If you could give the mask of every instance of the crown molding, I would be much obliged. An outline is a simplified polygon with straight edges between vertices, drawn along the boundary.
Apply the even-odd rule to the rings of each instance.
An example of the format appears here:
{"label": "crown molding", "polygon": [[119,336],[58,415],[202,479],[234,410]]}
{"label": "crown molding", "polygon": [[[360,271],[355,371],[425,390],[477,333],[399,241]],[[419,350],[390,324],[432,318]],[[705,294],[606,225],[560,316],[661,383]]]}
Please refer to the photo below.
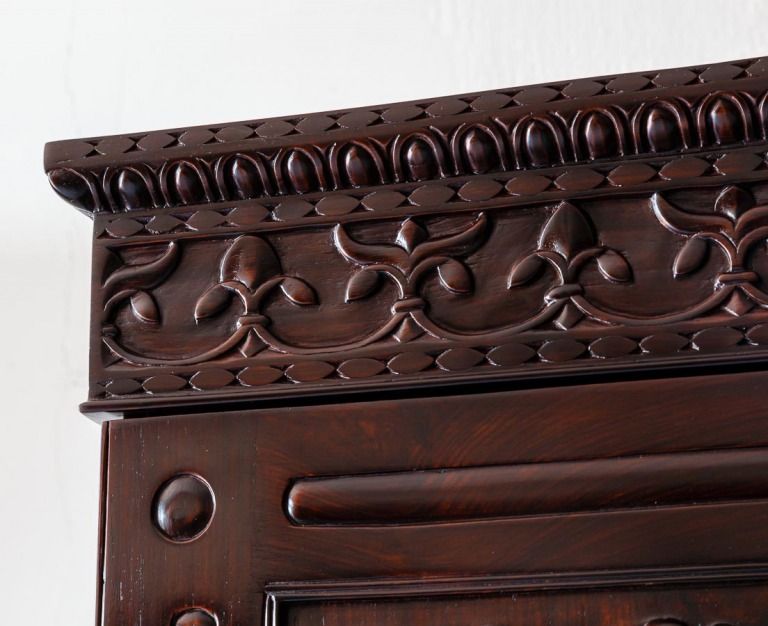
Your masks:
{"label": "crown molding", "polygon": [[753,59],[713,65],[571,81],[407,103],[256,121],[49,143],[45,152],[45,169],[55,191],[94,219],[89,413],[119,413],[190,404],[367,392],[488,381],[520,381],[594,373],[652,371],[664,368],[761,362],[768,358],[768,162],[768,61]]}
{"label": "crown molding", "polygon": [[298,116],[47,143],[44,166],[53,187],[65,200],[87,213],[145,210],[386,186],[502,172],[515,172],[669,153],[689,153],[730,145],[746,145],[765,140],[768,114],[768,62],[763,58],[712,65],[569,81],[444,98]]}

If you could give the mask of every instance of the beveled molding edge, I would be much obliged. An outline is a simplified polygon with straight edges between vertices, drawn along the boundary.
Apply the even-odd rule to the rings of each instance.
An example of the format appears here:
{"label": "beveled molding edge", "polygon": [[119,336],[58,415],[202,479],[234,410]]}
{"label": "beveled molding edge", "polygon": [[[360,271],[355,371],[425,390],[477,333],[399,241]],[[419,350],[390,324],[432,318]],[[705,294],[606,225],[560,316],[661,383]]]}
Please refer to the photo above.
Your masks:
{"label": "beveled molding edge", "polygon": [[[582,80],[446,98],[438,100],[243,123],[50,143],[46,146],[45,168],[54,189],[66,200],[87,213],[147,210],[334,191],[373,188],[408,182],[424,182],[456,177],[528,170],[743,145],[766,140],[768,122],[768,62],[763,58],[712,65]],[[325,124],[307,124],[307,120],[326,120]]]}
{"label": "beveled molding edge", "polygon": [[[462,599],[470,600],[490,596],[579,592],[582,600],[592,593],[598,594],[613,591],[635,591],[652,590],[660,592],[684,589],[726,589],[731,586],[763,586],[768,578],[768,566],[762,563],[704,566],[561,572],[491,576],[381,579],[271,582],[265,586],[264,626],[278,626],[285,623],[286,614],[294,607],[306,606],[315,603],[375,604],[379,602],[403,602],[425,600],[438,601],[442,599],[458,602]],[[716,611],[712,611],[711,621],[690,620],[685,611],[658,609],[658,602],[649,610],[635,609],[636,615],[623,614],[626,622],[642,626],[692,626],[703,623],[719,626],[731,626],[732,622],[719,619]]]}
{"label": "beveled molding edge", "polygon": [[398,578],[315,581],[274,581],[264,585],[267,597],[266,626],[277,626],[276,613],[269,614],[281,603],[293,601],[326,600],[349,600],[375,598],[420,597],[495,594],[501,592],[567,591],[587,588],[596,590],[627,587],[692,584],[760,583],[768,580],[768,563],[755,563],[632,569],[534,573],[464,577]]}

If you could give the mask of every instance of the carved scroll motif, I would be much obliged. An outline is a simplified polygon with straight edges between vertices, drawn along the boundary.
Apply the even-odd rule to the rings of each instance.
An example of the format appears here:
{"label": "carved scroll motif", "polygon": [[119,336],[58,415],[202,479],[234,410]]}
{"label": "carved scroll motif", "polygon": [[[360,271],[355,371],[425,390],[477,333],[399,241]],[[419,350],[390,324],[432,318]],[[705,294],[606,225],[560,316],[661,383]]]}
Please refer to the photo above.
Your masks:
{"label": "carved scroll motif", "polygon": [[751,254],[758,244],[764,244],[768,238],[768,205],[757,206],[751,193],[737,186],[728,186],[722,190],[715,201],[713,213],[689,213],[678,208],[669,202],[660,194],[654,194],[652,201],[654,211],[660,222],[669,230],[687,238],[677,255],[672,271],[677,278],[684,278],[701,269],[712,247],[722,255],[726,265],[725,271],[716,277],[715,292],[711,301],[713,305],[723,302],[725,310],[735,316],[743,315],[756,305],[763,307],[768,306],[768,294],[758,287],[760,276],[749,268]]}
{"label": "carved scroll motif", "polygon": [[[695,303],[651,316],[621,309],[620,297],[610,309],[591,298],[580,276],[591,265],[617,294],[632,285],[635,273],[656,268],[634,267],[625,252],[604,244],[589,215],[574,202],[564,202],[543,209],[546,215],[531,250],[516,258],[505,274],[487,260],[468,264],[467,259],[483,249],[495,227],[493,215],[481,212],[464,219],[463,225],[448,232],[432,234],[430,224],[410,217],[400,222],[392,242],[360,240],[349,233],[347,225],[337,224],[328,232],[330,245],[351,266],[349,274],[333,276],[343,293],[339,298],[348,306],[371,299],[387,281],[395,287],[395,297],[385,322],[354,341],[312,347],[284,340],[270,328],[272,322],[262,309],[266,296],[276,290],[295,306],[310,309],[320,304],[315,289],[299,275],[286,275],[280,259],[266,236],[242,235],[231,241],[219,261],[218,279],[212,284],[201,286],[195,309],[189,312],[202,332],[212,319],[231,314],[231,302],[236,299],[241,309],[232,334],[217,346],[190,357],[158,357],[132,353],[120,344],[118,330],[112,321],[115,309],[127,301],[140,321],[158,324],[162,316],[150,292],[158,283],[169,279],[180,255],[180,243],[173,242],[155,259],[142,265],[127,265],[113,272],[104,283],[105,312],[104,343],[118,358],[139,365],[186,365],[232,355],[249,358],[264,351],[278,354],[304,356],[339,353],[379,344],[391,353],[393,346],[424,339],[462,345],[499,345],[523,333],[538,330],[567,332],[585,327],[658,327],[697,319],[721,312],[735,317],[768,306],[768,294],[761,289],[759,273],[749,267],[768,236],[768,207],[757,204],[750,190],[728,185],[717,194],[712,213],[684,211],[656,192],[644,204],[660,226],[684,239],[668,272],[681,282],[701,270],[713,249],[722,256],[725,268],[709,280],[711,292]],[[486,281],[493,280],[494,290],[507,292],[513,305],[519,289],[545,281],[547,285],[537,310],[524,319],[502,326],[466,331],[448,327],[433,316],[423,286],[431,275],[449,298],[473,299],[475,272]]]}

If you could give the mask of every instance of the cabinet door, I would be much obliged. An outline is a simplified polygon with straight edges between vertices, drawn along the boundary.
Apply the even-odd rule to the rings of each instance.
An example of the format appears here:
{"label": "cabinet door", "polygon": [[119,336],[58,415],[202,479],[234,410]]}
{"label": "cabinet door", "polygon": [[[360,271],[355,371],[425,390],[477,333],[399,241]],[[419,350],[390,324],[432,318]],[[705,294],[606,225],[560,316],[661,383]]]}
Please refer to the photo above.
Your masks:
{"label": "cabinet door", "polygon": [[[768,427],[762,395],[768,375],[746,374],[602,384],[466,395],[154,417],[112,422],[108,425],[104,603],[107,626],[134,622],[139,613],[147,623],[166,624],[179,609],[201,605],[215,611],[223,625],[260,623],[268,585],[288,581],[411,580],[543,575],[549,573],[738,567],[768,559]],[[590,612],[613,611],[614,600],[604,593],[589,600]],[[689,606],[680,596],[672,595],[671,607]],[[645,595],[626,596],[627,607]],[[541,605],[534,596],[520,604]]]}

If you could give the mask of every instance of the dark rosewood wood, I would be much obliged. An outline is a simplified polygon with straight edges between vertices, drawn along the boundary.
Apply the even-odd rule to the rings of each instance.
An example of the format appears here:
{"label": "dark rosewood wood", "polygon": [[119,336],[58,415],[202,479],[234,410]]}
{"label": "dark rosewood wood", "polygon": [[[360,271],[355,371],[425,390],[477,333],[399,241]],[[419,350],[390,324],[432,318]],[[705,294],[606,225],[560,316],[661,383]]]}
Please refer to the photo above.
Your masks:
{"label": "dark rosewood wood", "polygon": [[155,406],[263,397],[301,396],[482,381],[561,377],[578,370],[635,371],[673,365],[763,360],[768,356],[768,292],[764,249],[768,195],[765,136],[768,119],[768,77],[763,59],[701,67],[609,77],[323,114],[53,143],[46,147],[45,167],[55,191],[94,217],[94,288],[92,308],[90,413],[119,412]]}
{"label": "dark rosewood wood", "polygon": [[[714,485],[734,467],[714,461],[756,455],[768,445],[768,431],[763,394],[768,375],[761,372],[466,395],[178,415],[109,422],[108,524],[105,545],[105,606],[109,623],[121,623],[141,611],[144,619],[164,624],[190,601],[214,610],[226,624],[239,624],[261,614],[264,585],[280,581],[401,580],[607,570],[634,570],[636,576],[660,568],[726,567],[728,581],[741,576],[731,568],[768,562],[768,498],[731,499],[725,485]],[[446,523],[440,516],[414,524],[295,525],[286,506],[292,485],[307,478],[526,465],[533,472],[545,472],[553,464],[575,469],[584,464],[610,464],[628,457],[653,459],[710,457],[711,501],[701,490],[704,473],[678,473],[675,502],[624,501],[621,509],[604,510],[598,502],[578,512],[507,515]],[[217,510],[208,530],[190,544],[173,544],[162,537],[151,522],[152,494],[169,478],[192,470],[206,479],[216,496]],[[525,483],[513,494],[538,506],[556,498],[534,483]],[[562,498],[573,498],[584,483],[576,472],[560,473]],[[408,520],[412,511],[393,503],[390,516]],[[139,564],[144,579],[169,581],[148,586],[135,577]],[[732,482],[737,490],[750,475],[739,475]],[[596,475],[597,486],[609,480]]]}
{"label": "dark rosewood wood", "polygon": [[191,541],[200,536],[208,527],[213,517],[215,506],[214,495],[209,485],[199,476],[184,473],[173,477],[161,486],[156,493],[152,508],[154,516],[154,522],[159,531],[169,540],[177,542]]}
{"label": "dark rosewood wood", "polygon": [[302,525],[345,524],[403,524],[500,517],[510,517],[655,506],[666,506],[718,501],[768,498],[768,455],[761,449],[738,451],[654,455],[593,460],[401,472],[387,474],[300,479],[289,489],[287,500],[287,513],[292,522]]}
{"label": "dark rosewood wood", "polygon": [[408,626],[414,623],[459,626],[470,623],[475,624],[503,623],[512,626],[549,626],[555,624],[574,624],[624,626],[693,626],[704,624],[723,626],[764,626],[768,621],[764,613],[768,600],[768,589],[764,586],[750,585],[725,587],[683,587],[667,589],[642,588],[597,590],[589,592],[519,593],[485,596],[451,596],[428,598],[410,597],[381,599],[374,596],[366,599],[341,601],[331,598],[279,603],[272,624],[283,626],[346,626],[351,623],[381,626]]}
{"label": "dark rosewood wood", "polygon": [[89,394],[84,411],[105,421],[98,625],[174,626],[401,626],[566,626],[768,626],[768,424],[765,397],[768,348],[768,63],[761,58],[707,66],[594,78],[353,110],[47,144],[44,165],[54,191],[94,219]]}
{"label": "dark rosewood wood", "polygon": [[185,610],[175,616],[172,622],[173,626],[217,626],[217,620],[215,616],[207,610],[199,608],[194,608]]}

